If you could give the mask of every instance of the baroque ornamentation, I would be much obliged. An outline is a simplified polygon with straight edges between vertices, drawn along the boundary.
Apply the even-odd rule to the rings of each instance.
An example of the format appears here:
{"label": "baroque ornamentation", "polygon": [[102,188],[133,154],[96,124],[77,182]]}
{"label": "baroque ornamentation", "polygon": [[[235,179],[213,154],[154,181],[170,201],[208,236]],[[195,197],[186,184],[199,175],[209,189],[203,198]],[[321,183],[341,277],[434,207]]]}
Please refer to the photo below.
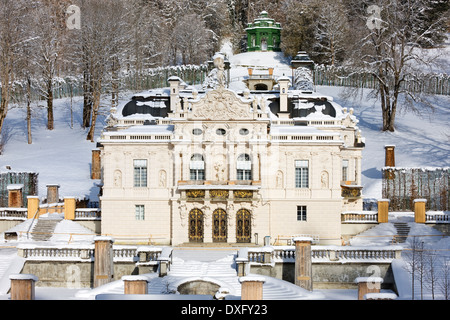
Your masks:
{"label": "baroque ornamentation", "polygon": [[209,119],[220,120],[252,119],[253,117],[250,111],[250,105],[244,102],[233,92],[220,86],[218,89],[208,92],[204,98],[197,102],[192,102],[192,110],[191,119],[202,119],[207,120]]}
{"label": "baroque ornamentation", "polygon": [[251,199],[253,196],[253,191],[249,190],[235,190],[234,193],[234,198],[239,199]]}
{"label": "baroque ornamentation", "polygon": [[227,190],[210,190],[210,197],[213,199],[227,199],[229,196],[229,191]]}
{"label": "baroque ornamentation", "polygon": [[196,199],[201,198],[205,198],[205,191],[203,190],[187,190],[186,193],[187,198],[192,198]]}

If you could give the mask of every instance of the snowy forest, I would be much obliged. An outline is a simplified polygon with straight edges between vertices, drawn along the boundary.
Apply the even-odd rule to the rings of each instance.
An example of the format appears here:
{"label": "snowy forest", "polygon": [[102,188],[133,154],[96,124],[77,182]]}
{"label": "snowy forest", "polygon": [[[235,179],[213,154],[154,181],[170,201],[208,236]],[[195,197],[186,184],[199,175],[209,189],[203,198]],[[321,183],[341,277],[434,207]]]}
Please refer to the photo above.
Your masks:
{"label": "snowy forest", "polygon": [[401,82],[420,67],[422,72],[436,67],[437,57],[420,54],[418,50],[439,47],[446,38],[449,26],[449,0],[374,0],[270,0],[39,0],[0,0],[0,81],[1,85],[0,134],[8,111],[13,105],[27,108],[28,143],[32,143],[31,128],[32,107],[43,104],[47,111],[47,130],[54,129],[53,111],[54,91],[59,82],[76,82],[82,86],[84,99],[83,127],[88,129],[87,140],[93,141],[95,124],[101,103],[102,94],[108,92],[113,106],[118,100],[120,82],[129,74],[142,75],[154,68],[181,65],[202,65],[218,51],[225,40],[231,42],[235,53],[244,52],[246,48],[245,28],[264,10],[282,26],[282,48],[285,55],[292,58],[300,50],[307,51],[316,64],[349,67],[372,73],[379,83],[376,94],[380,97],[383,111],[383,130],[393,131],[399,95],[405,95],[405,104],[413,108],[426,101],[417,95],[402,91]]}

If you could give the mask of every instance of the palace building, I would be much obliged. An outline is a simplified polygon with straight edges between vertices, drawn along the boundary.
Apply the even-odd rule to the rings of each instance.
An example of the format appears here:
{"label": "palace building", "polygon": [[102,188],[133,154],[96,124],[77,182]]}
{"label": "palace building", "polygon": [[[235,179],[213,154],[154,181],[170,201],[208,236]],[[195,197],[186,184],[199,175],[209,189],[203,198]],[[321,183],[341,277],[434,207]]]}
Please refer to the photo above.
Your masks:
{"label": "palace building", "polygon": [[136,242],[150,239],[153,243],[176,245],[184,243],[261,243],[270,236],[271,244],[277,238],[306,235],[314,238],[319,244],[341,244],[341,214],[347,211],[362,210],[361,179],[361,161],[364,144],[353,112],[335,103],[331,97],[295,88],[288,77],[279,77],[273,90],[232,90],[226,87],[223,56],[216,55],[214,61],[217,80],[214,88],[200,90],[186,85],[178,76],[169,78],[170,87],[152,90],[134,95],[130,101],[113,110],[98,142],[101,153],[102,179],[103,185],[101,198],[102,220],[102,234],[113,236],[117,241]]}

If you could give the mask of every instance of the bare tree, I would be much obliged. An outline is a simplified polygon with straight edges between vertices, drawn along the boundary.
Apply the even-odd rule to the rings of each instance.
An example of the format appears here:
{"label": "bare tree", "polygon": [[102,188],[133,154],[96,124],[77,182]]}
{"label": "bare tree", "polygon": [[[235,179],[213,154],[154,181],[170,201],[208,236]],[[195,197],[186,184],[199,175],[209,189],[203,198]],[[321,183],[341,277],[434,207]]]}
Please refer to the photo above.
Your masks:
{"label": "bare tree", "polygon": [[121,28],[124,22],[124,18],[123,1],[115,1],[113,6],[109,0],[90,0],[84,2],[84,6],[82,9],[83,22],[81,32],[81,40],[79,44],[83,53],[83,62],[87,68],[84,72],[88,72],[89,82],[88,84],[90,92],[92,92],[92,109],[90,127],[86,139],[93,142],[97,117],[100,109],[101,97],[105,83],[107,79],[107,73],[111,71],[115,59],[120,49],[118,42],[120,38],[123,34]]}
{"label": "bare tree", "polygon": [[339,62],[342,62],[348,49],[349,37],[349,24],[347,18],[348,14],[341,0],[331,0],[333,1],[322,2],[316,7],[319,9],[316,29],[315,32],[315,44],[311,53],[311,57],[315,57],[319,62],[333,66]]}
{"label": "bare tree", "polygon": [[435,57],[431,57],[423,52],[420,44],[427,35],[434,32],[439,25],[437,20],[424,30],[418,27],[421,23],[421,13],[428,6],[429,2],[425,0],[411,0],[407,1],[397,0],[364,0],[355,2],[365,10],[365,15],[359,17],[360,23],[366,25],[365,31],[366,35],[362,37],[359,43],[359,50],[355,50],[352,60],[353,65],[359,65],[365,71],[370,73],[377,79],[378,85],[376,93],[381,102],[383,122],[382,131],[395,131],[395,122],[397,111],[400,106],[414,110],[425,106],[432,107],[424,94],[414,91],[405,85],[406,81],[410,81],[427,66],[431,66],[435,61]]}
{"label": "bare tree", "polygon": [[0,0],[0,79],[1,87],[0,110],[0,133],[1,133],[5,119],[7,115],[12,85],[15,77],[14,73],[17,57],[20,51],[19,49],[22,44],[27,41],[27,36],[23,29],[21,22],[25,19],[28,12],[26,6],[26,2],[21,0]]}
{"label": "bare tree", "polygon": [[442,281],[438,282],[438,286],[440,291],[443,295],[445,300],[449,300],[450,298],[450,260],[446,257],[444,261],[439,273],[439,277]]}
{"label": "bare tree", "polygon": [[47,130],[54,130],[54,120],[53,95],[55,78],[59,72],[59,61],[63,53],[64,47],[63,40],[65,33],[65,27],[63,18],[64,8],[61,2],[50,0],[44,0],[36,6],[33,12],[34,26],[36,35],[38,39],[32,55],[41,75],[42,79],[41,95],[47,100]]}
{"label": "bare tree", "polygon": [[435,292],[438,280],[438,274],[437,270],[438,266],[439,258],[436,251],[432,250],[430,250],[426,252],[425,256],[426,262],[425,261],[426,267],[426,274],[425,272],[426,285],[431,291],[433,301],[435,298]]}
{"label": "bare tree", "polygon": [[203,20],[197,14],[188,14],[179,19],[173,30],[173,41],[177,44],[177,48],[181,55],[182,59],[182,64],[200,64],[206,61],[206,59],[210,56],[210,52],[212,48],[212,43],[210,34],[206,28]]}

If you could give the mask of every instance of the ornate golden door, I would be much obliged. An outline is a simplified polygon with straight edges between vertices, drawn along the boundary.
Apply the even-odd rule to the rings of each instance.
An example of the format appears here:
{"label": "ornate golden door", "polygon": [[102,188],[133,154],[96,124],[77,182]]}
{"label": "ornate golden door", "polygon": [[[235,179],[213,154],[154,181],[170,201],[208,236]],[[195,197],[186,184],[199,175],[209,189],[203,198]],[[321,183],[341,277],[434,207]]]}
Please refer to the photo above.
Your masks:
{"label": "ornate golden door", "polygon": [[220,209],[216,209],[213,213],[213,242],[227,242],[227,214],[225,210],[218,208]]}
{"label": "ornate golden door", "polygon": [[237,243],[250,243],[251,241],[251,214],[249,210],[245,209],[241,209],[237,212],[236,217],[236,239]]}
{"label": "ornate golden door", "polygon": [[189,214],[189,241],[192,242],[203,242],[204,227],[204,218],[203,213],[201,210],[197,209],[192,209]]}

